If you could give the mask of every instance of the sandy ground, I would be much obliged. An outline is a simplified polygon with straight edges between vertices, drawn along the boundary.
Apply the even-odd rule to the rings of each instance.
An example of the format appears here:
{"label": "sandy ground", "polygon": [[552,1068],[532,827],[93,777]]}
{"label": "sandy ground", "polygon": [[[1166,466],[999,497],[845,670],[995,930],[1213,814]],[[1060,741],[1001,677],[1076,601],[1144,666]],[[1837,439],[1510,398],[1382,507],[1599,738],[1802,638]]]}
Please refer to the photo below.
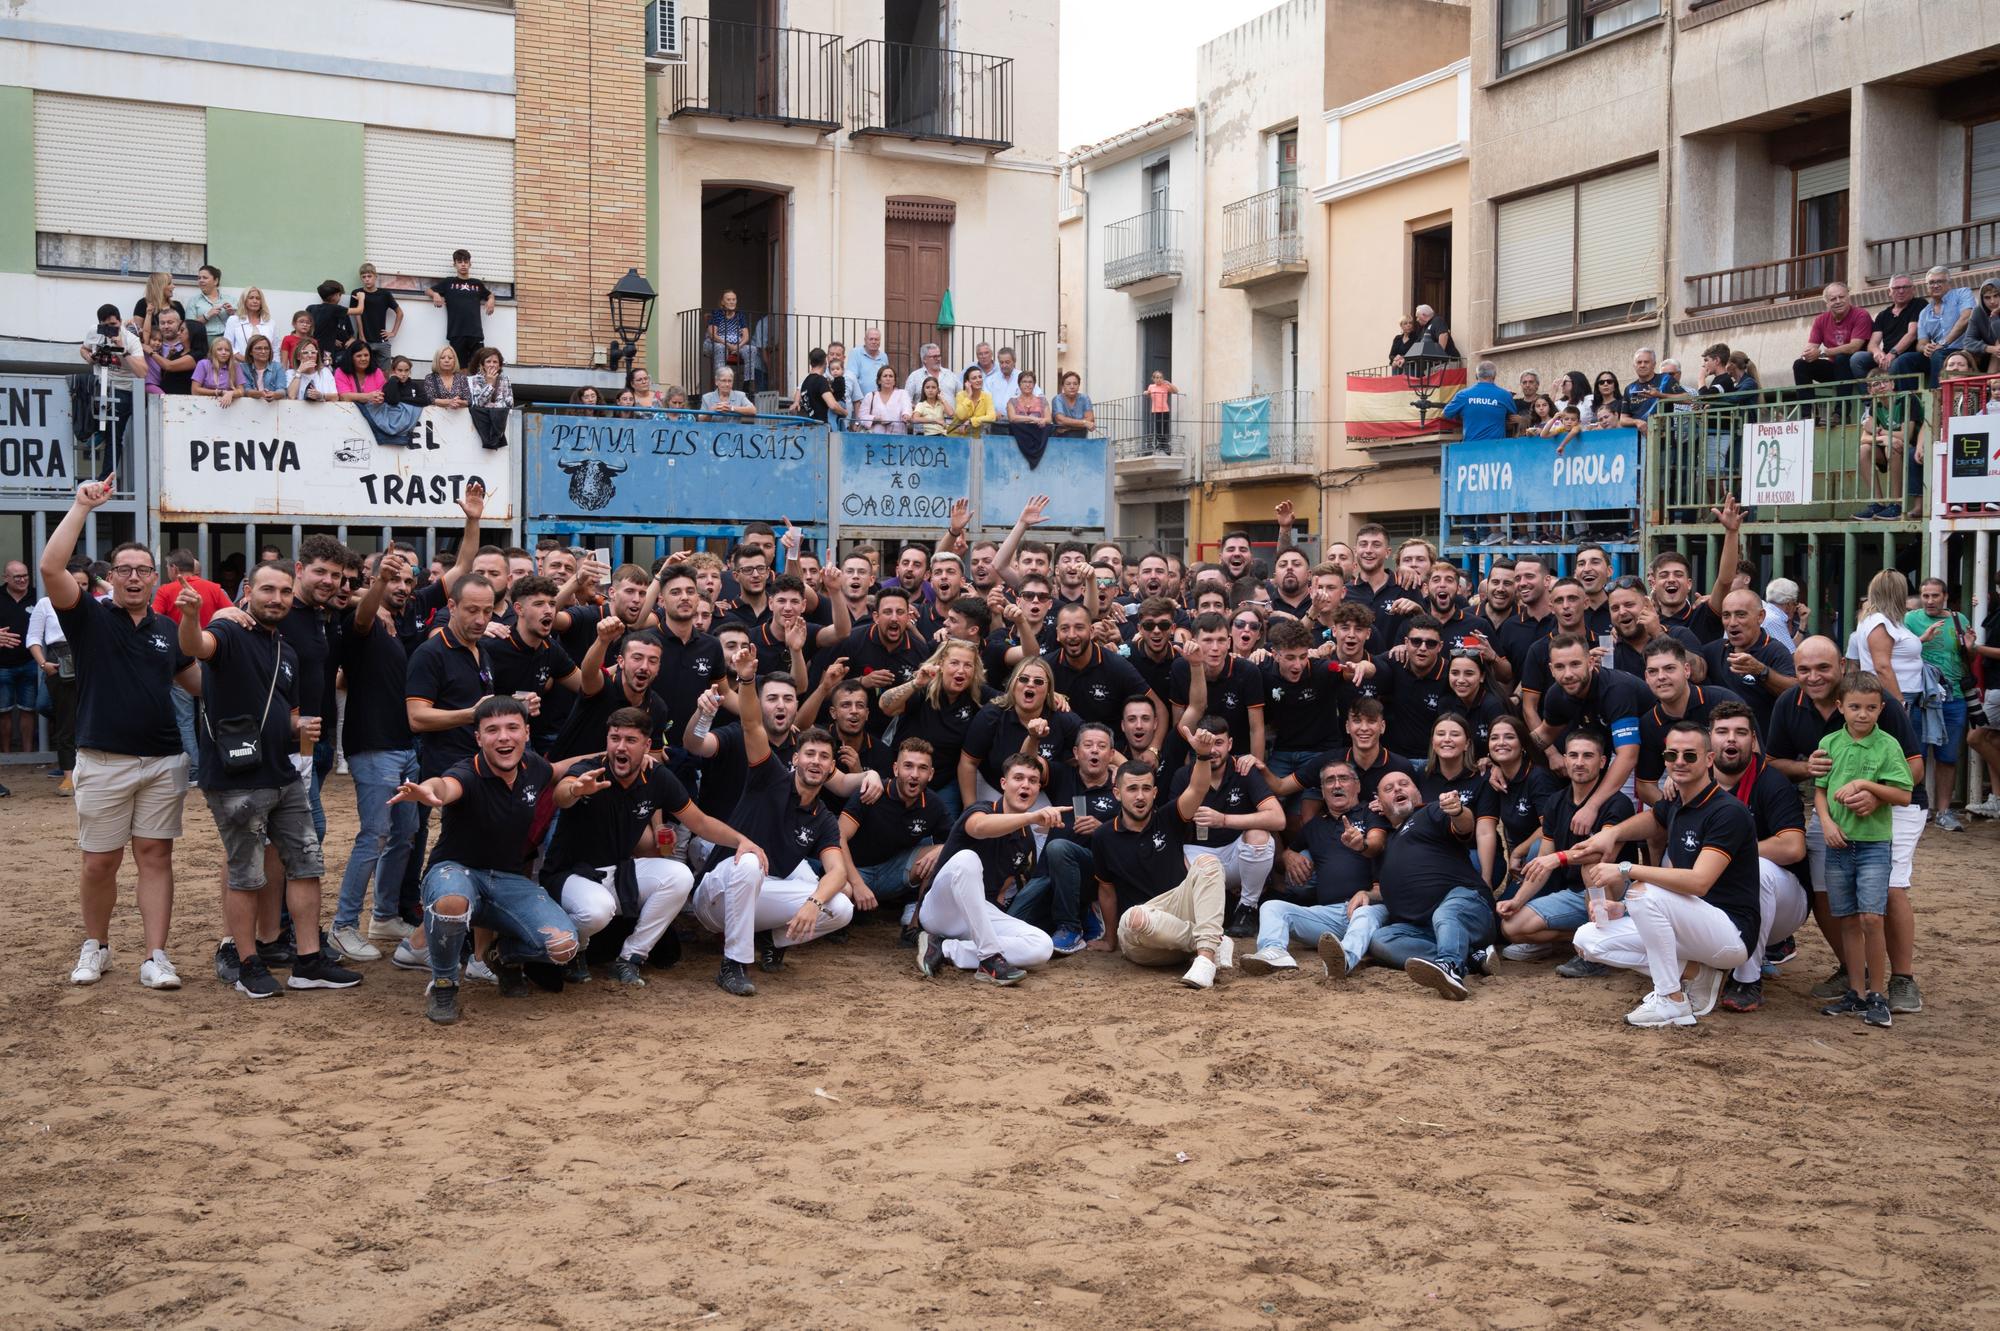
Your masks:
{"label": "sandy ground", "polygon": [[[1645,987],[1637,976],[1565,983],[1543,966],[1513,966],[1456,1006],[1379,969],[1337,993],[1312,980],[1231,980],[1205,995],[1102,954],[1060,960],[1011,992],[920,978],[883,928],[803,950],[749,1002],[721,994],[703,950],[630,995],[605,983],[513,1003],[475,987],[459,1027],[436,1029],[420,1018],[422,978],[374,963],[362,988],[251,1005],[209,976],[219,856],[206,808],[190,804],[173,949],[189,987],[167,995],[137,986],[138,921],[128,893],[114,927],[115,968],[93,989],[66,984],[77,940],[72,813],[43,777],[18,774],[4,806],[9,951],[0,969],[0,1278],[8,1327],[396,1328],[478,1320],[489,1327],[1991,1327],[1999,1324],[1993,972],[1998,826],[1926,836],[1919,854],[1921,969],[1929,1008],[1885,1033],[1819,1016],[1804,995],[1829,958],[1815,935],[1757,1016],[1714,1015],[1694,1031],[1633,1032],[1618,1020]],[[353,831],[351,786],[328,787],[335,865]]]}

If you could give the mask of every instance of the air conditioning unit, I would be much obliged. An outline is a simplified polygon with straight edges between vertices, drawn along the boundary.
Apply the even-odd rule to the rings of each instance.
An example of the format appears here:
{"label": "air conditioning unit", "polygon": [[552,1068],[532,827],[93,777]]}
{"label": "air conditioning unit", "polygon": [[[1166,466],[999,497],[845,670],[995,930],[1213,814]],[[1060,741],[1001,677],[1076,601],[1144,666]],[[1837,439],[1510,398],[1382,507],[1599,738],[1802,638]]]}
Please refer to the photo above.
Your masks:
{"label": "air conditioning unit", "polygon": [[679,8],[680,0],[651,0],[646,9],[646,57],[650,64],[682,63],[685,59]]}

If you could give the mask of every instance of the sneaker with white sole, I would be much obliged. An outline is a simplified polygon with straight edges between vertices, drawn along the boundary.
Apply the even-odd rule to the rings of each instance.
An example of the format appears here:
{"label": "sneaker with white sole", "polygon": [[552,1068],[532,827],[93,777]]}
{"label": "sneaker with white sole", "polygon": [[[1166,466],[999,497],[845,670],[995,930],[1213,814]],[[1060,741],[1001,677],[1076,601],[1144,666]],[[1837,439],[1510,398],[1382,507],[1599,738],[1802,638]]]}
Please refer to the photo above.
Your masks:
{"label": "sneaker with white sole", "polygon": [[1229,969],[1235,967],[1235,939],[1225,935],[1216,950],[1216,964],[1218,969]]}
{"label": "sneaker with white sole", "polygon": [[1351,969],[1340,938],[1330,932],[1321,935],[1317,942],[1317,952],[1323,963],[1324,979],[1329,983],[1342,984],[1350,977]]}
{"label": "sneaker with white sole", "polygon": [[1247,954],[1240,959],[1239,968],[1247,975],[1265,975],[1282,971],[1297,971],[1298,965],[1287,949],[1280,947],[1266,947]]}
{"label": "sneaker with white sole", "polygon": [[381,951],[363,937],[357,926],[344,925],[334,929],[327,939],[342,961],[357,962],[369,962],[381,959]]}
{"label": "sneaker with white sole", "polygon": [[420,949],[412,946],[407,936],[398,942],[390,958],[392,966],[400,969],[429,971],[430,967],[427,949]]}
{"label": "sneaker with white sole", "polygon": [[1941,830],[1952,832],[1965,832],[1965,825],[1955,812],[1949,809],[1943,809],[1936,814],[1935,822],[1937,827]]}
{"label": "sneaker with white sole", "polygon": [[1920,989],[1913,977],[1892,975],[1886,994],[1887,1001],[1891,1012],[1899,1014],[1911,1014],[1923,1012],[1923,1004]]}
{"label": "sneaker with white sole", "polygon": [[1215,961],[1203,956],[1196,955],[1187,971],[1181,978],[1180,982],[1187,987],[1203,990],[1212,988],[1216,979],[1217,965]]}
{"label": "sneaker with white sole", "polygon": [[240,965],[238,977],[233,986],[236,991],[253,1000],[263,1000],[283,996],[285,986],[273,976],[268,966],[254,954],[244,959]]}
{"label": "sneaker with white sole", "polygon": [[299,956],[292,968],[287,983],[291,989],[347,989],[359,985],[363,978],[361,974],[340,965],[321,951]]}
{"label": "sneaker with white sole", "polygon": [[463,977],[466,981],[499,984],[499,978],[487,961],[479,957],[473,957],[464,964]]}
{"label": "sneaker with white sole", "polygon": [[1417,983],[1452,1001],[1462,1001],[1470,996],[1459,970],[1450,963],[1415,957],[1405,961],[1405,973]]}
{"label": "sneaker with white sole", "polygon": [[71,984],[87,985],[97,983],[110,963],[111,955],[109,949],[95,940],[86,940],[79,953],[77,962],[70,975]]}
{"label": "sneaker with white sole", "polygon": [[150,957],[142,963],[139,973],[139,982],[146,988],[160,990],[177,990],[181,988],[182,982],[170,960]]}
{"label": "sneaker with white sole", "polygon": [[1698,1018],[1711,1014],[1720,995],[1726,972],[1713,966],[1698,965],[1696,976],[1684,982],[1684,992],[1693,1015]]}
{"label": "sneaker with white sole", "polygon": [[1500,951],[1501,957],[1508,961],[1521,962],[1531,962],[1545,960],[1553,954],[1553,945],[1548,943],[1516,943],[1505,945]]}
{"label": "sneaker with white sole", "polygon": [[397,942],[407,938],[417,931],[417,927],[398,917],[370,917],[365,936],[370,942]]}
{"label": "sneaker with white sole", "polygon": [[1696,1016],[1687,1000],[1674,1001],[1652,992],[1634,1009],[1626,1014],[1625,1020],[1630,1025],[1641,1028],[1690,1027],[1696,1025]]}
{"label": "sneaker with white sole", "polygon": [[1995,794],[1978,803],[1965,806],[1964,812],[1980,818],[2000,818],[2000,794]]}

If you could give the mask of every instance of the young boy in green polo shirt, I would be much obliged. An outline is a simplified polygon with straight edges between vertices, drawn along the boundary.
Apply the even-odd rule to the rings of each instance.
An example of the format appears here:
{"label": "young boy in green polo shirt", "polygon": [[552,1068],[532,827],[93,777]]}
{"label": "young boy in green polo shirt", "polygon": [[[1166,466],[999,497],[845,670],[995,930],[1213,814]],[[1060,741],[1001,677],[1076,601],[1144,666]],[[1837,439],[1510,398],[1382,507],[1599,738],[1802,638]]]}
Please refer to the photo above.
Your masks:
{"label": "young boy in green polo shirt", "polygon": [[1890,975],[1884,926],[1891,863],[1892,807],[1910,803],[1912,782],[1900,743],[1877,725],[1883,703],[1883,687],[1875,675],[1860,671],[1846,680],[1838,696],[1845,726],[1826,737],[1820,746],[1831,756],[1831,771],[1816,779],[1815,808],[1826,840],[1825,878],[1831,913],[1840,922],[1842,955],[1849,977],[1848,992],[1822,1011],[1827,1015],[1861,1015],[1869,1025],[1888,1027],[1892,1021],[1885,993]]}

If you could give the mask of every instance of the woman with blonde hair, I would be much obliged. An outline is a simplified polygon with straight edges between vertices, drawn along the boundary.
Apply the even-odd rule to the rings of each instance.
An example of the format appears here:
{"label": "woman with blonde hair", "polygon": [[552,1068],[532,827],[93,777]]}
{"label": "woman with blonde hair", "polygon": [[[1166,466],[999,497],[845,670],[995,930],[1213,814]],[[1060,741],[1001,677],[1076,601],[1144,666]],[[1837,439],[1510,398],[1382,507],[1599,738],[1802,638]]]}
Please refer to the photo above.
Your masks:
{"label": "woman with blonde hair", "polygon": [[431,405],[451,409],[465,409],[471,404],[471,391],[469,381],[461,369],[456,350],[447,343],[434,354],[432,372],[424,379],[424,389]]}
{"label": "woman with blonde hair", "polygon": [[966,735],[984,705],[996,695],[986,684],[982,656],[977,646],[967,639],[949,638],[922,664],[909,682],[882,692],[879,703],[884,715],[903,718],[898,727],[898,738],[920,737],[932,744],[934,772],[931,789],[954,821],[964,811],[957,776]]}
{"label": "woman with blonde hair", "polygon": [[235,310],[226,320],[224,334],[239,360],[247,358],[249,339],[260,334],[268,338],[273,333],[273,324],[268,305],[261,289],[253,286],[245,289]]}
{"label": "woman with blonde hair", "polygon": [[1897,569],[1882,569],[1871,578],[1862,608],[1863,618],[1848,644],[1847,657],[1863,670],[1873,672],[1881,681],[1885,693],[1907,706],[1915,706],[1923,690],[1923,666],[1921,642],[1905,625],[1910,591],[1906,577]]}
{"label": "woman with blonde hair", "polygon": [[957,780],[962,801],[967,807],[978,799],[996,799],[1003,763],[1014,752],[1034,753],[1045,765],[1071,753],[1081,721],[1074,713],[1056,704],[1053,671],[1049,662],[1040,656],[1030,656],[1016,664],[1003,695],[981,710],[967,729],[957,771]]}

